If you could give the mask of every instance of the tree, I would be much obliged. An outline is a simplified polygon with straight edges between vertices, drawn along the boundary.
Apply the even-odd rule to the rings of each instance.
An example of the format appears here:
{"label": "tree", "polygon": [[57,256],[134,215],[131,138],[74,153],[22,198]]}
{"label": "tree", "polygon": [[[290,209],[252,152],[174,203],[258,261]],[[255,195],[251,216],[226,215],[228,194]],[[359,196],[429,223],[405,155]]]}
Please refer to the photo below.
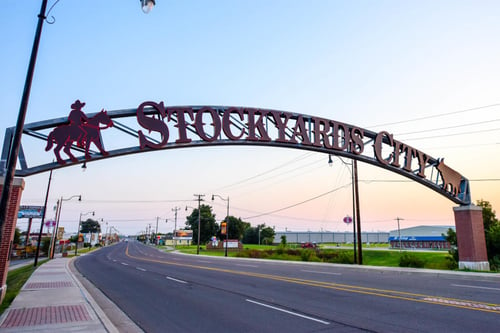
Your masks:
{"label": "tree", "polygon": [[[491,269],[500,269],[500,223],[496,216],[496,214],[489,202],[482,199],[477,201],[477,206],[482,207],[483,224],[484,228],[486,245],[487,255]],[[456,232],[450,228],[447,233],[447,235],[443,235],[448,242],[452,245],[452,249],[449,252],[457,263],[459,257],[458,253]]]}
{"label": "tree", "polygon": [[490,261],[490,265],[492,269],[498,269],[500,265],[500,221],[496,217],[496,213],[489,202],[482,199],[477,201],[477,206],[482,207],[483,222],[485,234],[486,247],[487,251],[488,260]]}
{"label": "tree", "polygon": [[83,233],[97,233],[101,232],[101,228],[99,222],[90,218],[85,221],[84,220],[81,224],[80,232]]}
{"label": "tree", "polygon": [[[91,241],[92,239],[92,234],[101,232],[101,227],[98,221],[94,220],[89,218],[85,221],[81,223],[81,225],[80,232],[84,234],[89,233],[91,234]],[[85,247],[85,242],[84,245]]]}
{"label": "tree", "polygon": [[[264,223],[255,227],[251,227],[245,230],[243,239],[243,243],[248,244],[259,244],[259,239],[261,244],[272,244],[274,240],[274,236],[275,234],[274,229],[270,227],[266,227]],[[259,229],[260,231],[260,238],[259,235]]]}
{"label": "tree", "polygon": [[[201,213],[200,218],[200,245],[205,243],[209,241],[211,237],[217,235],[219,228],[215,221],[215,216],[212,212],[212,207],[207,205],[201,205],[200,208]],[[198,210],[196,207],[192,212],[187,218],[185,224],[187,228],[193,230],[193,244],[197,244],[198,236]]]}
{"label": "tree", "polygon": [[446,258],[449,260],[449,268],[454,269],[458,267],[458,260],[459,260],[457,244],[457,236],[455,230],[451,228],[449,228],[446,235],[444,234],[442,235],[450,245],[450,249],[448,252],[451,256]]}
{"label": "tree", "polygon": [[283,247],[286,247],[287,245],[287,240],[286,235],[282,235],[281,237],[281,241],[280,245]]}
{"label": "tree", "polygon": [[16,244],[20,245],[20,239],[21,233],[20,229],[16,227],[15,229],[14,240],[13,238],[13,243]]}

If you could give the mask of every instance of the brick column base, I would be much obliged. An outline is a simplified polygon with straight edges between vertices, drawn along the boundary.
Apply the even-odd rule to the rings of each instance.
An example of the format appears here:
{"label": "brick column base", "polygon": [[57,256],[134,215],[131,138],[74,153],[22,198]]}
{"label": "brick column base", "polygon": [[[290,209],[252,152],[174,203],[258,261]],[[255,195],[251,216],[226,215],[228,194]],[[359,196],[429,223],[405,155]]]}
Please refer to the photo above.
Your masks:
{"label": "brick column base", "polygon": [[467,269],[479,271],[489,271],[490,268],[487,256],[486,245],[482,212],[482,208],[474,205],[467,206],[453,207],[455,217],[455,221],[459,256],[459,269]]}
{"label": "brick column base", "polygon": [[[10,255],[17,219],[18,212],[21,199],[21,195],[25,185],[24,179],[16,178],[12,181],[11,192],[7,209],[7,212],[2,231],[2,238],[0,241],[0,304],[3,300],[7,289],[6,283],[9,265]],[[0,177],[0,190],[3,189],[4,177]]]}

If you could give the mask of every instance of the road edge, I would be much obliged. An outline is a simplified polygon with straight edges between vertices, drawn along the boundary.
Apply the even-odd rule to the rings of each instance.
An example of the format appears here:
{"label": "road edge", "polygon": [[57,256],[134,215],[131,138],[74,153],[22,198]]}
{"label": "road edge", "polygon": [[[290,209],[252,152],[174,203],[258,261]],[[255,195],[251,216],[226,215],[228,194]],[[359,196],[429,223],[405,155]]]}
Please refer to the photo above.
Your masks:
{"label": "road edge", "polygon": [[99,289],[95,286],[85,277],[77,269],[74,264],[75,258],[73,258],[69,264],[70,271],[81,288],[82,291],[86,292],[85,296],[96,312],[108,332],[112,332],[141,333],[145,333],[142,329],[110,299]]}

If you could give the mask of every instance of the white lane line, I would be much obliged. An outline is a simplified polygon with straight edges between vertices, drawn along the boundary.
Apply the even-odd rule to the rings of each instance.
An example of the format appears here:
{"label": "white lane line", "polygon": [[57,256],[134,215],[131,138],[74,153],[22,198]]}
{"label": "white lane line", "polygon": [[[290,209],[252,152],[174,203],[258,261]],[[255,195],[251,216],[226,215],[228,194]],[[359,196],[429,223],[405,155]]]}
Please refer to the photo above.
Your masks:
{"label": "white lane line", "polygon": [[144,269],[140,267],[136,267],[136,269],[141,271],[146,272],[146,269]]}
{"label": "white lane line", "polygon": [[457,287],[470,288],[481,289],[492,290],[496,290],[500,291],[500,288],[489,287],[475,286],[467,285],[453,284],[451,285]]}
{"label": "white lane line", "polygon": [[248,299],[246,299],[246,301],[254,304],[269,308],[275,310],[279,311],[292,315],[306,319],[313,321],[314,321],[327,325],[331,324],[329,322],[318,319],[293,312],[283,309],[258,302]]}
{"label": "white lane line", "polygon": [[177,279],[167,276],[166,279],[176,282],[184,284],[187,284],[187,282],[182,280]]}
{"label": "white lane line", "polygon": [[303,272],[316,273],[320,274],[335,275],[341,275],[341,273],[327,272],[320,271],[304,270],[300,270]]}
{"label": "white lane line", "polygon": [[198,260],[198,262],[203,263],[212,263],[209,261]]}
{"label": "white lane line", "polygon": [[258,268],[258,266],[256,265],[242,264],[236,264],[236,266],[247,267],[251,267]]}
{"label": "white lane line", "polygon": [[128,264],[123,262],[120,263],[123,265],[128,266]]}

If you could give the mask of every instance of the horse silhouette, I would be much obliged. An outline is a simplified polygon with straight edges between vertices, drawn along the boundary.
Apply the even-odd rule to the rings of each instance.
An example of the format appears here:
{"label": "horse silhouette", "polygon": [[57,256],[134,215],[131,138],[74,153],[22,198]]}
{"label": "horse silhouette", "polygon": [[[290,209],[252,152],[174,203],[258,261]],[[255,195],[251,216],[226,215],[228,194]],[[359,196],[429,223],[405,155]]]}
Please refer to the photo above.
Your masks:
{"label": "horse silhouette", "polygon": [[[61,148],[73,162],[78,162],[78,160],[71,152],[71,147],[75,141],[79,147],[85,147],[85,160],[91,159],[91,156],[89,152],[90,144],[93,143],[99,150],[102,155],[108,155],[108,152],[105,151],[102,145],[100,133],[101,129],[105,129],[114,125],[111,119],[104,110],[102,110],[91,118],[89,118],[87,122],[80,125],[71,124],[58,126],[48,134],[46,150],[49,151],[55,142],[54,153],[59,164],[67,164],[61,157],[60,154]],[[100,127],[100,123],[106,126],[104,127]]]}
{"label": "horse silhouette", "polygon": [[461,185],[462,176],[457,172],[444,164],[444,159],[440,159],[437,163],[436,167],[440,174],[443,180],[443,184],[442,187],[444,190],[449,192],[456,197],[456,196],[461,193],[460,183]]}

